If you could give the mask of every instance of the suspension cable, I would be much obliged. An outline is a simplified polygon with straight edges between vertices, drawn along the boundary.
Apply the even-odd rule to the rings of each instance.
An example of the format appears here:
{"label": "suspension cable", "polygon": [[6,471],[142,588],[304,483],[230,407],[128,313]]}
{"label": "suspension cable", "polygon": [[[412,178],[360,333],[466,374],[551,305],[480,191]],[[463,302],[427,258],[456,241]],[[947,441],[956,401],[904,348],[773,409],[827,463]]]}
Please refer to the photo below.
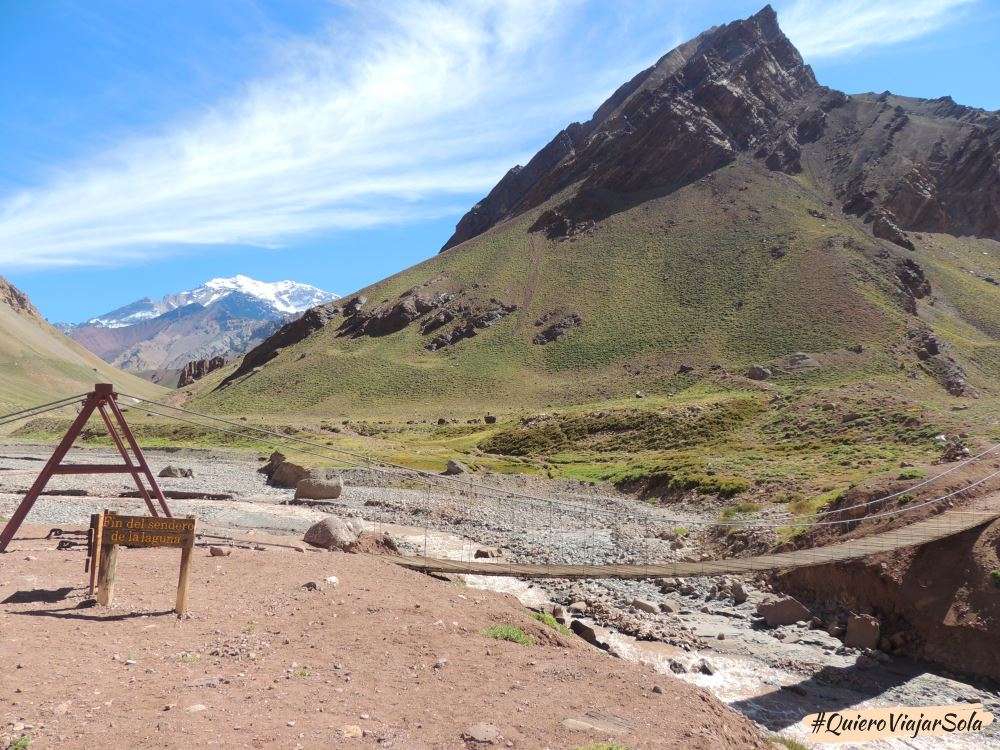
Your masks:
{"label": "suspension cable", "polygon": [[[534,508],[536,502],[551,508],[554,504],[586,514],[620,516],[615,511],[581,506],[563,501],[503,489],[483,484],[471,485],[447,476],[388,462],[379,463],[373,458],[354,452],[322,445],[274,431],[249,425],[244,425],[222,418],[170,405],[162,404],[128,394],[121,394],[143,404],[165,407],[172,410],[226,424],[243,431],[250,431],[268,436],[280,442],[300,443],[325,451],[349,456],[368,464],[372,469],[384,472],[386,466],[409,473],[414,473],[435,481],[447,481],[460,484],[462,488],[482,491],[488,495],[492,492],[494,496],[516,498],[529,501]],[[859,518],[814,522],[809,525],[826,526],[847,524],[865,520],[899,515],[946,500],[964,491],[981,485],[1000,474],[1000,470],[945,495],[901,508]],[[665,523],[674,522],[711,527],[730,527],[776,529],[790,525],[789,523],[775,524],[753,523],[749,521],[735,522],[703,521],[696,519],[678,519],[653,515],[657,521]],[[1000,444],[918,485],[924,486],[996,450]],[[246,435],[233,431],[194,422],[143,407],[151,413],[242,437]],[[867,506],[898,496],[915,488],[911,487],[906,491],[848,508],[838,509],[822,514],[827,515]],[[296,448],[301,452],[327,459],[331,456]],[[810,513],[792,520],[797,523],[814,516]]]}
{"label": "suspension cable", "polygon": [[4,426],[25,419],[33,418],[52,411],[82,403],[83,398],[76,398],[72,399],[67,399],[60,402],[54,402],[49,405],[44,405],[20,411],[13,414],[0,417],[0,426]]}

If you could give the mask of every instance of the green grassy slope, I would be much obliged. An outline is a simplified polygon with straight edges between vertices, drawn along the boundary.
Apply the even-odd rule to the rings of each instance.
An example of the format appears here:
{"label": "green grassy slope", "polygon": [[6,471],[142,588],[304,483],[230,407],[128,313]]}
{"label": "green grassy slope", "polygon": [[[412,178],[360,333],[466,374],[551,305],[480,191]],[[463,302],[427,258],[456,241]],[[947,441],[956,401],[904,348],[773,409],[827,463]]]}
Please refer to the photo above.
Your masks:
{"label": "green grassy slope", "polygon": [[[441,351],[427,352],[417,323],[391,335],[353,339],[336,335],[340,317],[307,339],[287,348],[258,371],[216,390],[225,372],[200,384],[196,404],[228,412],[300,413],[327,416],[373,414],[430,416],[441,410],[455,412],[535,408],[620,397],[638,389],[667,393],[689,385],[690,377],[675,374],[679,365],[718,366],[734,371],[799,351],[814,353],[824,365],[807,377],[832,384],[859,377],[898,378],[899,368],[890,351],[905,335],[909,321],[900,301],[891,263],[907,252],[878,241],[834,210],[808,184],[749,164],[736,164],[667,196],[653,196],[604,220],[593,230],[559,242],[527,229],[544,206],[362,291],[375,307],[426,281],[442,278],[520,307],[493,327]],[[536,318],[552,310],[579,312],[585,323],[561,340],[545,345],[532,344]],[[964,313],[957,309],[941,313],[940,328],[949,335]],[[858,355],[847,350],[859,344],[865,349]]]}
{"label": "green grassy slope", "polygon": [[7,412],[23,406],[28,406],[91,390],[95,382],[111,382],[123,390],[149,397],[156,397],[164,393],[164,389],[116,369],[74,342],[41,319],[23,311],[16,311],[6,304],[0,303],[0,411]]}

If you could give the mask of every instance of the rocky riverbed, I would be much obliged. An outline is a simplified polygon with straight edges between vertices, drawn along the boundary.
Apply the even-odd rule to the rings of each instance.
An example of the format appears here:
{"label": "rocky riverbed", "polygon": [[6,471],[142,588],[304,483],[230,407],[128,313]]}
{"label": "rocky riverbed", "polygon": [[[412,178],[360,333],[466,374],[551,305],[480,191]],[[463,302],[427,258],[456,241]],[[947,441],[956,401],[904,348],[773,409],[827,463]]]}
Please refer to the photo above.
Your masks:
{"label": "rocky riverbed", "polygon": [[[515,477],[461,475],[428,481],[415,473],[344,469],[345,490],[340,499],[312,506],[292,505],[292,491],[268,486],[252,460],[238,454],[203,451],[148,452],[155,472],[169,465],[192,470],[193,477],[167,477],[159,480],[164,491],[191,497],[170,500],[174,515],[196,514],[204,531],[249,539],[256,530],[286,535],[295,544],[310,525],[330,514],[359,517],[374,528],[388,531],[407,552],[471,559],[478,555],[503,561],[595,564],[701,558],[706,524],[717,518],[717,511],[684,506],[659,509],[583,485]],[[534,608],[560,606],[573,618],[593,628],[594,637],[613,654],[642,662],[704,687],[769,730],[808,741],[798,722],[812,711],[874,706],[979,703],[1000,714],[1000,699],[995,686],[941,673],[923,664],[877,651],[852,649],[809,621],[771,628],[756,615],[757,605],[769,594],[762,582],[751,579],[533,581],[467,576],[468,585],[507,591]],[[142,501],[121,496],[134,488],[126,476],[56,476],[28,519],[33,523],[72,528],[85,523],[90,514],[106,508],[120,512],[141,512]],[[39,470],[49,450],[29,445],[0,448],[0,516],[9,515]],[[979,747],[1000,740],[1000,730],[992,727],[984,734],[884,743],[885,747]],[[110,453],[87,449],[76,460],[97,463],[114,461]]]}

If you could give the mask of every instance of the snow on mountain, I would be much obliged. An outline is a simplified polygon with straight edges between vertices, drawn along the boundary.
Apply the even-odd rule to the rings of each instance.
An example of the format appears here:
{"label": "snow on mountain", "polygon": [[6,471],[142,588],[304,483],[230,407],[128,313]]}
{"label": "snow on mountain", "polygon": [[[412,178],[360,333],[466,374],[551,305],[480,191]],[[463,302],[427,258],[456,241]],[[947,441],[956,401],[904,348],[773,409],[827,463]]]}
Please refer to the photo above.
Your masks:
{"label": "snow on mountain", "polygon": [[264,282],[240,274],[232,277],[211,279],[198,288],[164,296],[158,300],[144,298],[100,316],[87,321],[83,325],[107,328],[121,328],[156,318],[170,311],[196,303],[209,308],[222,300],[240,296],[252,298],[257,301],[276,318],[303,312],[311,307],[337,299],[339,295],[325,291],[311,285],[288,280],[273,282]]}

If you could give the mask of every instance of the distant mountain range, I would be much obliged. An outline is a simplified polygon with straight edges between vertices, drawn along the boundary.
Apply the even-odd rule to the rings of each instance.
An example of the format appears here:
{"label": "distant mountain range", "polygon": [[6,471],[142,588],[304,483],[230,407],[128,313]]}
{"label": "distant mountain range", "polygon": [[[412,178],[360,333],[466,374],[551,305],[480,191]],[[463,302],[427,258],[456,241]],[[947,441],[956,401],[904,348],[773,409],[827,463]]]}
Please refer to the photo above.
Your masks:
{"label": "distant mountain range", "polygon": [[193,362],[238,356],[311,307],[338,299],[338,295],[313,286],[292,281],[264,282],[242,275],[229,278],[215,278],[194,289],[167,295],[157,300],[143,298],[77,325],[64,326],[63,330],[72,338],[109,363],[165,385],[175,385],[180,372]]}

